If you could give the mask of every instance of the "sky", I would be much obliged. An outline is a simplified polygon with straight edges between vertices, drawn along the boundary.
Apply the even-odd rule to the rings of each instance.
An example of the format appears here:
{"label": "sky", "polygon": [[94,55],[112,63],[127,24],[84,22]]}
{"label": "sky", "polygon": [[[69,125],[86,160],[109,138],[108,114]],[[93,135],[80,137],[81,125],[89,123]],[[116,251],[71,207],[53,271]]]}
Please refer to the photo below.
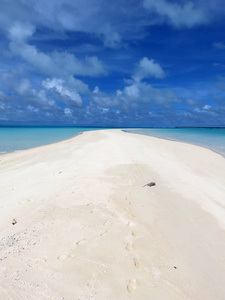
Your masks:
{"label": "sky", "polygon": [[141,127],[208,126],[225,126],[225,9],[224,0],[197,0],[193,1],[175,0],[61,0],[0,0],[0,125],[65,126]]}

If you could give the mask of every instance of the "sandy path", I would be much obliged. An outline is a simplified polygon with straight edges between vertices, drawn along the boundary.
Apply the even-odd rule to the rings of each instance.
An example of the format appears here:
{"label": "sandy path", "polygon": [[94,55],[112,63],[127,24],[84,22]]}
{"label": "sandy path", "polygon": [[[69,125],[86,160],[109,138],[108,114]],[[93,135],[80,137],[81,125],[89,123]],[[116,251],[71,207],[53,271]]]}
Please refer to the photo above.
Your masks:
{"label": "sandy path", "polygon": [[[225,160],[219,155],[200,147],[121,132],[117,130],[87,132],[75,138],[59,143],[38,148],[5,155],[0,157],[0,290],[0,299],[144,299],[170,299],[223,300],[225,292]],[[152,180],[157,186],[149,187],[142,186]],[[12,225],[14,217],[17,223]]]}

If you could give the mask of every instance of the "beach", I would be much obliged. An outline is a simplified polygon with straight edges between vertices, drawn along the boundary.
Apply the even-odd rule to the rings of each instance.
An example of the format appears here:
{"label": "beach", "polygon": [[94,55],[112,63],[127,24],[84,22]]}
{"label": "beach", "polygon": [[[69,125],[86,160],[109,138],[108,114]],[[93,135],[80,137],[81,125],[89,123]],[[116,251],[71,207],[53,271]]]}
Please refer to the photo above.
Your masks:
{"label": "beach", "polygon": [[[160,299],[223,300],[225,293],[225,159],[220,155],[208,149],[193,145],[129,133],[118,130],[104,130],[102,131],[90,131],[65,141],[40,147],[7,154],[0,156],[0,289],[0,299],[81,299],[126,299]],[[153,186],[145,185],[154,182]]]}

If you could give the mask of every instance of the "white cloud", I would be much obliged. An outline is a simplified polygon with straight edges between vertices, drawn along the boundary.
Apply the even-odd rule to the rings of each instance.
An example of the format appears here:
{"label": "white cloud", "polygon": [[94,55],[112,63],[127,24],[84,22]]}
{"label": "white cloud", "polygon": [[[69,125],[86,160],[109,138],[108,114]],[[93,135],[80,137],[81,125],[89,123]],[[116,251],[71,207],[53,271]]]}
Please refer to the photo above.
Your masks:
{"label": "white cloud", "polygon": [[13,26],[9,28],[9,39],[15,41],[19,42],[17,43],[22,43],[27,39],[33,35],[35,31],[35,27],[33,25],[29,24],[27,24],[18,22],[13,25]]}
{"label": "white cloud", "polygon": [[98,86],[96,86],[93,91],[93,94],[100,94],[100,91]]}
{"label": "white cloud", "polygon": [[21,96],[22,96],[26,97],[31,96],[36,94],[36,92],[32,87],[29,80],[25,78],[26,79],[21,79],[18,83],[14,85],[14,90]]}
{"label": "white cloud", "polygon": [[70,76],[68,76],[64,77],[64,82],[65,80],[67,87],[68,85],[68,88],[73,90],[75,89],[77,93],[87,94],[90,93],[88,85],[86,84],[82,81],[73,77],[71,74]]}
{"label": "white cloud", "polygon": [[69,117],[73,116],[72,115],[72,110],[69,108],[65,108],[64,110],[64,114]]}
{"label": "white cloud", "polygon": [[212,107],[209,105],[204,105],[203,108],[204,110],[208,110]]}
{"label": "white cloud", "polygon": [[111,97],[105,93],[101,92],[97,85],[93,91],[93,99],[99,106],[104,107],[121,107],[125,109],[135,108],[138,104],[143,103],[154,103],[158,105],[168,106],[170,103],[179,102],[179,100],[173,91],[169,89],[158,89],[153,87],[149,84],[145,82],[142,82],[142,79],[149,77],[163,78],[165,75],[165,73],[159,64],[155,63],[153,59],[149,60],[148,58],[144,57],[138,64],[132,77],[132,79],[128,79],[125,81],[127,85],[125,86],[123,90],[117,90],[115,96]]}
{"label": "white cloud", "polygon": [[177,97],[172,90],[168,89],[158,89],[153,87],[149,84],[142,82],[134,82],[131,85],[124,88],[124,95],[128,97],[130,101],[132,101],[138,103],[154,103],[162,105],[166,105],[169,103],[174,102],[178,102],[178,98]]}
{"label": "white cloud", "polygon": [[79,60],[76,56],[70,53],[66,52],[61,52],[55,51],[47,54],[39,50],[34,46],[29,44],[27,40],[33,35],[34,31],[34,27],[30,25],[26,24],[16,23],[9,29],[10,49],[13,54],[21,57],[32,66],[37,70],[46,75],[55,76],[69,75],[92,76],[97,76],[101,74],[105,74],[106,71],[101,61],[97,57],[93,56],[86,56],[84,60]]}
{"label": "white cloud", "polygon": [[90,0],[50,0],[46,1],[28,0],[10,0],[10,4],[6,1],[0,1],[0,27],[4,29],[9,27],[15,22],[22,22],[28,24],[32,24],[36,27],[44,29],[49,29],[49,37],[50,39],[56,34],[66,39],[65,32],[75,32],[91,34],[102,40],[105,46],[114,48],[123,45],[124,40],[133,40],[141,37],[147,26],[166,22],[174,26],[179,27],[185,26],[190,27],[209,22],[224,15],[224,9],[223,0],[210,0],[206,1],[200,0],[179,1],[165,0],[150,0],[136,1],[118,0],[110,1],[100,0],[96,1]]}
{"label": "white cloud", "polygon": [[51,93],[57,98],[61,100],[65,103],[74,106],[78,106],[78,107],[82,105],[82,100],[80,96],[76,91],[75,89],[73,90],[69,89],[66,84],[64,80],[59,78],[54,78],[50,79],[48,78],[42,82],[43,87]]}
{"label": "white cloud", "polygon": [[148,9],[150,12],[155,13],[162,18],[162,21],[168,22],[178,28],[184,26],[189,28],[204,23],[208,23],[209,19],[205,10],[204,6],[198,7],[196,6],[196,2],[194,3],[190,1],[183,4],[176,2],[170,2],[166,0],[144,0],[144,8]]}
{"label": "white cloud", "polygon": [[39,112],[39,109],[31,105],[28,105],[27,109],[32,112]]}
{"label": "white cloud", "polygon": [[127,110],[138,105],[142,103],[153,103],[159,105],[165,106],[166,107],[173,103],[179,102],[179,99],[173,91],[169,89],[158,89],[151,86],[151,85],[144,82],[138,81],[133,80],[129,85],[125,86],[123,90],[118,90],[115,96],[111,97],[108,95],[99,91],[96,94],[96,89],[94,90],[93,97],[93,101],[102,107],[108,108],[109,107],[115,107]]}
{"label": "white cloud", "polygon": [[121,45],[121,37],[119,33],[114,31],[113,30],[109,25],[108,23],[107,25],[103,27],[103,37],[104,45],[110,48],[116,48]]}
{"label": "white cloud", "polygon": [[[105,46],[113,48],[117,47],[121,42],[121,36],[119,32],[124,30],[118,23],[118,20],[115,20],[114,16],[119,16],[120,22],[126,18],[126,10],[122,10],[118,11],[118,3],[114,5],[111,3],[109,4],[102,0],[95,1],[91,0],[86,0],[85,3],[80,0],[56,0],[58,1],[50,0],[47,2],[31,0],[11,0],[10,5],[9,5],[4,1],[0,1],[0,27],[7,28],[14,22],[23,22],[27,24],[31,23],[35,26],[44,28],[48,28],[60,34],[67,31],[75,31],[93,34],[100,39],[102,39]],[[126,2],[123,6],[127,6]]]}
{"label": "white cloud", "polygon": [[[4,102],[10,102],[12,103],[16,101],[19,105],[27,105],[29,111],[41,110],[44,111],[53,111],[57,112],[61,110],[61,108],[57,106],[57,105],[53,99],[47,95],[44,89],[39,90],[35,89],[28,78],[18,79],[15,74],[12,74],[8,73],[8,75],[4,74],[3,78],[6,77],[4,80],[5,84],[9,89],[13,96],[9,96],[5,97]],[[10,78],[9,82],[7,82],[7,78]],[[1,90],[0,92],[0,101],[1,99]]]}
{"label": "white cloud", "polygon": [[[131,85],[124,88],[124,93],[126,96],[132,99],[136,99],[140,97],[140,85],[135,83]],[[119,95],[122,96],[123,94]]]}
{"label": "white cloud", "polygon": [[101,92],[98,86],[97,85],[93,91],[93,101],[99,105],[101,107],[115,107],[119,104],[117,99],[115,98],[110,97],[108,94]]}
{"label": "white cloud", "polygon": [[147,57],[143,57],[140,61],[135,71],[133,78],[136,80],[141,80],[145,78],[151,77],[160,78],[164,78],[166,75],[161,66],[152,59],[150,61]]}
{"label": "white cloud", "polygon": [[212,106],[206,104],[206,106],[205,104],[202,108],[198,107],[196,107],[195,106],[194,111],[200,113],[207,113],[212,114],[216,113],[211,110]]}

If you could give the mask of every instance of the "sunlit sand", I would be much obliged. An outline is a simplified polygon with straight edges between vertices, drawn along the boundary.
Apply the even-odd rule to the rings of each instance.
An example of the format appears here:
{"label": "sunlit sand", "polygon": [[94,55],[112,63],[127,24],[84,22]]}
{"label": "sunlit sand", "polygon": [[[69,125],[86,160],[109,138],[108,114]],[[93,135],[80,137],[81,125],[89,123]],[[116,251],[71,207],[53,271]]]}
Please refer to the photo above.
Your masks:
{"label": "sunlit sand", "polygon": [[[153,299],[192,299],[199,300],[224,299],[225,290],[225,161],[223,157],[207,149],[192,145],[133,134],[126,133],[119,130],[91,131],[63,142],[0,156],[0,237],[0,299],[130,299],[146,300]],[[147,185],[153,181],[156,185]]]}

